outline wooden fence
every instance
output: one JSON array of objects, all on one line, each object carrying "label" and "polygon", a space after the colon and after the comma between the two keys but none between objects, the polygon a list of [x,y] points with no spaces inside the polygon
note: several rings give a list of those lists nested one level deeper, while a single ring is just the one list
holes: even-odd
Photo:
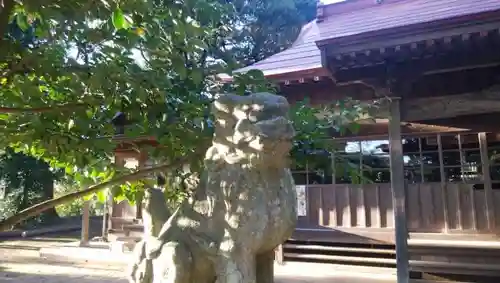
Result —
[{"label": "wooden fence", "polygon": [[[493,190],[493,200],[495,223],[494,227],[488,228],[485,191],[481,189],[474,188],[472,184],[458,183],[422,183],[407,185],[407,215],[409,232],[424,232],[445,233],[449,232],[478,233],[484,233],[495,230],[500,226],[500,190]],[[356,185],[352,184],[322,185],[306,185],[306,215],[299,217],[298,229],[318,228],[394,228],[393,209],[390,184],[372,184]]]}]

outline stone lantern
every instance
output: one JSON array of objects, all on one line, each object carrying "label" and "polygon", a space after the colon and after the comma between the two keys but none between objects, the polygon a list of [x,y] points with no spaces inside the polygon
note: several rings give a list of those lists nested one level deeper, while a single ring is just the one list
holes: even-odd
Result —
[{"label": "stone lantern", "polygon": [[[112,141],[117,144],[114,151],[114,161],[117,166],[123,166],[132,169],[140,169],[151,165],[148,157],[146,151],[141,151],[141,148],[153,146],[157,146],[158,144],[155,138],[144,136],[136,137],[132,138],[125,135],[126,127],[132,123],[123,112],[118,112],[111,121],[115,129],[115,134]],[[107,227],[103,227],[103,234],[112,241],[117,241],[118,238],[128,237],[134,231],[142,231],[142,205],[141,201],[137,201],[135,205],[131,205],[126,201],[117,203],[113,200],[113,196],[109,195],[107,206],[105,210],[107,222]]]},{"label": "stone lantern", "polygon": [[[157,146],[158,144],[155,138],[144,136],[136,137],[132,138],[125,135],[126,128],[132,123],[124,112],[119,112],[114,115],[111,122],[115,130],[111,141],[116,144],[114,151],[114,163],[118,166],[123,166],[132,169],[139,169],[152,165],[146,152],[139,150],[147,146]],[[108,192],[108,198],[104,205],[102,233],[103,240],[108,241],[123,241],[123,238],[131,238],[130,231],[140,231],[142,234],[142,204],[139,200],[135,205],[130,205],[127,200],[119,203],[115,202],[112,195]],[[89,208],[90,204],[87,200],[84,205],[82,224],[82,232],[80,246],[87,246],[89,242]],[[157,178],[158,186],[165,181],[158,174]]]}]

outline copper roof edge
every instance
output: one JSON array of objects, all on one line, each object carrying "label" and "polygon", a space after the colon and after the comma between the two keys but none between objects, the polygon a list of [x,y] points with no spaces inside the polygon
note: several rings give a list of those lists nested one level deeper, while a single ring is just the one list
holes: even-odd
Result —
[{"label": "copper roof edge", "polygon": [[[280,82],[288,81],[293,80],[298,80],[301,78],[305,79],[308,78],[319,77],[330,76],[330,74],[326,69],[320,66],[310,68],[298,70],[279,71],[269,72],[263,72],[265,77],[272,80]],[[233,81],[233,76],[223,73],[216,76],[216,77],[225,83],[229,83]],[[247,71],[256,70],[260,70],[257,68],[247,70]]]},{"label": "copper roof edge", "polygon": [[413,24],[387,28],[339,37],[321,39],[314,42],[320,49],[325,46],[336,43],[337,44],[348,42],[346,45],[354,45],[380,37],[406,35],[410,36],[435,31],[437,28],[443,30],[478,24],[482,22],[491,22],[500,20],[500,9],[487,11],[472,14],[468,14],[459,16],[424,22],[417,23]]}]

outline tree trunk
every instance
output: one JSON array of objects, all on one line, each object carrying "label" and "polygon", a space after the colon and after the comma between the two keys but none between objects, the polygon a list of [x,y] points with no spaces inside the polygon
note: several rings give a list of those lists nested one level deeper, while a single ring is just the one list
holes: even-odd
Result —
[{"label": "tree trunk", "polygon": [[[47,180],[43,185],[42,197],[42,201],[45,201],[53,199],[54,195],[54,181],[52,178],[51,180]],[[51,222],[60,218],[56,211],[55,207],[52,207],[48,209],[42,214],[43,216],[44,221]]]}]

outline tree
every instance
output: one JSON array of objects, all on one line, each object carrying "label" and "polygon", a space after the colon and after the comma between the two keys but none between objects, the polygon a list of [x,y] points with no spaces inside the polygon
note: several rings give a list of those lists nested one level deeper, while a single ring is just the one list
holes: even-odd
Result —
[{"label": "tree", "polygon": [[[14,153],[9,147],[4,154],[0,156],[0,182],[3,188],[3,196],[1,201],[2,205],[3,215],[0,214],[1,219],[7,217],[44,200],[52,199],[54,195],[54,182],[57,176],[50,169],[47,163],[21,153]],[[53,208],[51,208],[37,218],[35,222],[48,222],[59,216]]]},{"label": "tree", "polygon": [[233,2],[238,16],[238,28],[233,29],[231,36],[224,44],[219,47],[222,54],[219,56],[227,60],[234,59],[234,64],[241,66],[245,66],[257,62],[286,49],[296,40],[302,26],[316,17],[317,0],[297,0],[263,1],[264,0],[250,1],[238,0]]},{"label": "tree", "polygon": [[[239,23],[245,22],[237,12],[239,8],[228,1],[204,0],[167,1],[143,1],[138,0],[116,1],[63,0],[31,1],[4,0],[4,5],[0,12],[0,31],[3,35],[14,24],[23,31],[21,38],[8,34],[0,40],[0,73],[0,123],[3,135],[0,139],[0,145],[46,161],[54,168],[62,168],[86,189],[41,203],[0,223],[1,230],[56,205],[98,192],[116,185],[124,185],[118,193],[125,194],[130,198],[140,195],[146,178],[157,171],[176,177],[184,174],[180,169],[188,163],[192,172],[200,172],[203,153],[213,137],[208,108],[213,95],[226,91],[243,94],[248,91],[268,90],[270,86],[258,71],[236,76],[232,85],[221,85],[214,75],[227,71],[225,62],[219,56],[221,42],[231,42]],[[110,122],[117,112],[125,113],[127,127],[124,134],[129,138],[154,137],[160,145],[154,148],[140,148],[160,165],[135,172],[115,166],[112,160],[115,130]],[[322,142],[332,126],[343,127],[346,119],[337,116],[353,118],[363,114],[367,109],[342,103],[324,107],[328,110],[341,108],[346,111],[332,111],[330,117],[320,119],[316,115],[321,109],[312,109],[301,104],[294,107],[294,118],[299,119],[296,126],[300,133],[299,138],[315,141],[298,143],[298,147],[312,144],[322,147],[328,144]],[[23,40],[29,32],[32,36],[26,49]]]}]

